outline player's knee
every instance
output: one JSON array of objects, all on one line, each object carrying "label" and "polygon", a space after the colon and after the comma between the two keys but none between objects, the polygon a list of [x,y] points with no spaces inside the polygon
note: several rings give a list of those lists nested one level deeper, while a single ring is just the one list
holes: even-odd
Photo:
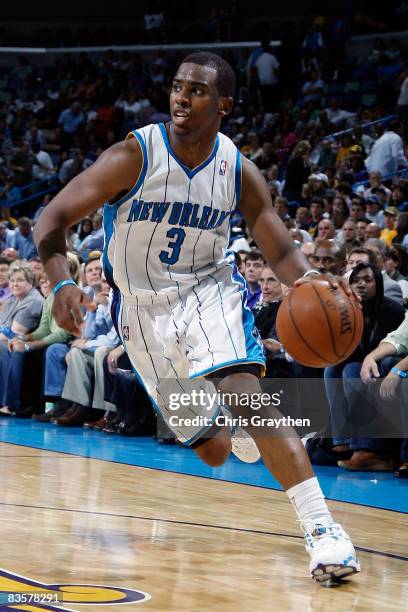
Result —
[{"label": "player's knee", "polygon": [[216,437],[208,440],[196,448],[194,450],[199,457],[208,465],[212,467],[219,467],[225,462],[229,455],[231,450],[231,443],[229,438],[225,437]]}]

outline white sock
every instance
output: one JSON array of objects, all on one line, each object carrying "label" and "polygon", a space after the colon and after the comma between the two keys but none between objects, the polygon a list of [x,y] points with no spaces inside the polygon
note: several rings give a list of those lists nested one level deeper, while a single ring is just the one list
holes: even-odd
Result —
[{"label": "white sock", "polygon": [[327,526],[332,525],[334,522],[328,508],[318,481],[315,476],[290,488],[286,492],[291,501],[296,513],[301,521],[309,521]]}]

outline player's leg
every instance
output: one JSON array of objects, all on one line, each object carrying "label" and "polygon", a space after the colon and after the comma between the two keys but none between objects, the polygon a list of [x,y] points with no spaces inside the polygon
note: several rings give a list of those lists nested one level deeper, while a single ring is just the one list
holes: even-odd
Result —
[{"label": "player's leg", "polygon": [[201,438],[190,446],[192,449],[203,462],[212,467],[217,467],[222,465],[228,457],[231,451],[231,440],[230,429],[226,427],[218,427],[216,432],[207,431],[206,436],[210,436],[213,432],[213,437],[209,437]]},{"label": "player's leg", "polygon": [[[262,428],[251,425],[251,418],[254,413],[251,409],[247,397],[255,394],[259,397],[261,389],[258,379],[252,374],[230,374],[218,381],[217,385],[220,394],[230,397],[245,398],[244,402],[231,405],[232,414],[248,421],[247,431],[255,440],[265,464],[274,477],[281,483],[288,495],[305,531],[306,547],[311,557],[310,570],[313,577],[319,581],[342,577],[359,571],[359,565],[354,548],[348,536],[340,526],[334,522],[326,503],[322,492],[300,438],[292,428],[285,426],[274,428]],[[278,419],[283,417],[276,408],[269,406],[256,411],[260,418],[273,418]]]}]

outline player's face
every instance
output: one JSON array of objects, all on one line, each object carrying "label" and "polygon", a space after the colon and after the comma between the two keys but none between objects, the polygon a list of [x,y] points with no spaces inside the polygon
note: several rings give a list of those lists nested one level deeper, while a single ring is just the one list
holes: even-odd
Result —
[{"label": "player's face", "polygon": [[202,130],[211,126],[217,126],[224,113],[225,101],[231,99],[220,97],[216,85],[217,71],[212,68],[191,63],[182,63],[179,68],[174,78],[170,98],[170,112],[175,133],[180,135]]}]

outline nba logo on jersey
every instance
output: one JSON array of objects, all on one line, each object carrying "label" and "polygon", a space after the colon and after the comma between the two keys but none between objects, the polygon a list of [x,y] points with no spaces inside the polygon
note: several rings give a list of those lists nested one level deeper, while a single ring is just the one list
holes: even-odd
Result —
[{"label": "nba logo on jersey", "polygon": [[225,160],[221,160],[220,163],[219,174],[224,177],[227,169],[227,161]]},{"label": "nba logo on jersey", "polygon": [[129,341],[130,336],[129,331],[129,326],[123,326],[122,333],[123,338],[125,341]]}]

